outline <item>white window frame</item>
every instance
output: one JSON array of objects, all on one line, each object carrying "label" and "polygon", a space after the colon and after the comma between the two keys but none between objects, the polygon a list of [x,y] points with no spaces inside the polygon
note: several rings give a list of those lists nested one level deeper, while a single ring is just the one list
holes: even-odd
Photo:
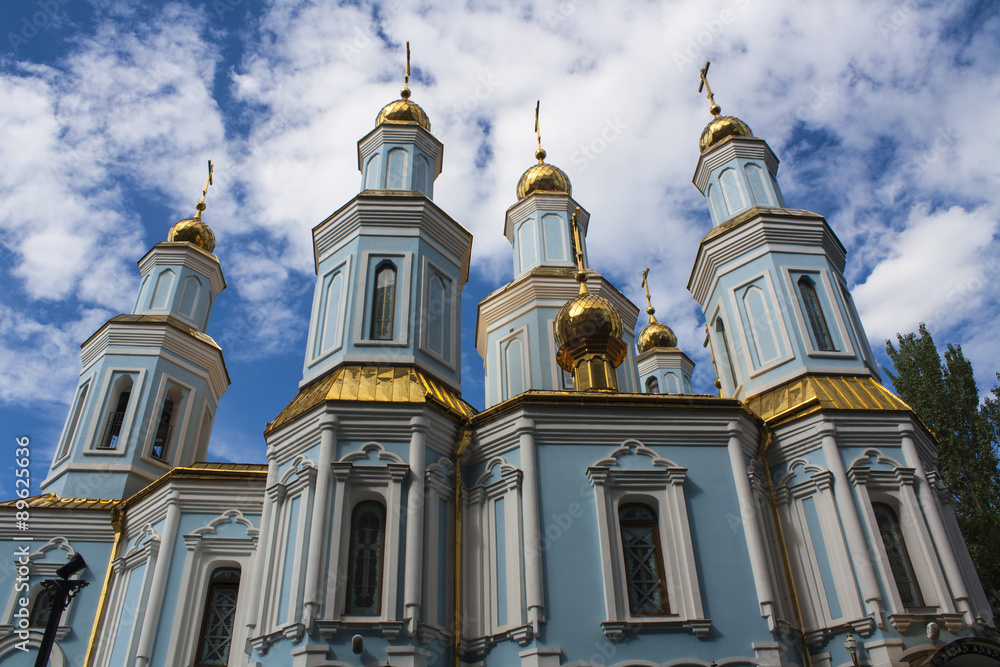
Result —
[{"label": "white window frame", "polygon": [[[688,631],[700,638],[706,637],[711,628],[711,622],[704,614],[683,487],[687,470],[664,458],[638,440],[630,439],[586,470],[595,492],[603,574],[606,620],[600,624],[611,641],[622,641],[627,631],[664,630]],[[645,503],[656,510],[670,613],[662,615],[633,615],[629,607],[626,573],[619,522],[619,508],[623,503]],[[642,456],[650,459],[644,469],[629,469],[619,466],[619,459],[629,456]]]}]

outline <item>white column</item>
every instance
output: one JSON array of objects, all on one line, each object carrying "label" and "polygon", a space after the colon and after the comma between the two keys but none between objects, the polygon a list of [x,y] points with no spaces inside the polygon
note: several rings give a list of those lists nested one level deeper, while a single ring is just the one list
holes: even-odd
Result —
[{"label": "white column", "polygon": [[882,627],[882,600],[875,574],[875,565],[870,556],[853,495],[836,442],[836,428],[831,424],[825,424],[823,430],[819,434],[822,440],[822,448],[828,468],[834,475],[834,495],[856,571],[867,614],[874,617],[877,624]]},{"label": "white column", "polygon": [[150,593],[145,605],[146,611],[143,621],[136,657],[136,667],[146,667],[150,661],[158,629],[161,609],[180,520],[180,512],[175,495],[172,491],[167,500],[167,511],[161,544],[157,556],[150,588]]},{"label": "white column", "polygon": [[535,636],[539,635],[539,624],[544,621],[544,594],[542,578],[542,556],[540,536],[540,523],[538,489],[538,477],[534,431],[535,425],[532,420],[521,418],[514,424],[519,437],[521,467],[523,472],[522,495],[524,521],[525,587],[528,622],[532,627]]},{"label": "white column", "polygon": [[426,418],[419,416],[410,419],[411,435],[409,454],[410,482],[407,499],[404,587],[404,618],[407,624],[409,637],[415,636],[420,618],[420,613],[423,572],[423,543],[425,504],[424,492],[425,484],[426,434],[429,424]]},{"label": "white column", "polygon": [[305,589],[302,620],[308,631],[312,631],[314,623],[320,616],[323,594],[320,584],[320,580],[323,569],[323,552],[328,541],[327,530],[332,478],[332,462],[337,443],[337,428],[339,421],[337,415],[325,414],[320,419],[320,446],[315,494],[309,530],[309,543],[306,566]]},{"label": "white column", "polygon": [[926,473],[915,445],[913,428],[911,424],[902,424],[898,427],[901,435],[901,447],[908,466],[914,469],[919,487],[919,499],[946,576],[948,585],[957,608],[963,615],[968,626],[972,627],[976,614],[972,606],[972,600],[968,592],[941,514],[941,510],[935,493],[927,479]]},{"label": "white column", "polygon": [[748,545],[754,580],[762,617],[767,618],[769,630],[774,631],[776,627],[774,604],[773,587],[767,563],[768,555],[761,535],[756,506],[747,473],[747,468],[739,435],[740,430],[737,422],[731,422],[728,426],[729,434],[728,449],[744,528]]},{"label": "white column", "polygon": [[[253,559],[253,563],[251,583],[249,587],[250,598],[245,606],[246,612],[246,635],[248,639],[255,636],[254,630],[258,624],[261,595],[264,585],[264,573],[270,550],[270,538],[274,503],[271,495],[265,491],[257,546]],[[275,459],[274,450],[270,445],[266,450],[269,463],[265,486],[265,490],[271,488],[278,483],[278,464]]]}]

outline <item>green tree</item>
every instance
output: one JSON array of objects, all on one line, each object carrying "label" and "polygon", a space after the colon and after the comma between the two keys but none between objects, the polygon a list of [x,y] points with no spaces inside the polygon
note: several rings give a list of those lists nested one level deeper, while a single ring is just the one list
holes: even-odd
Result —
[{"label": "green tree", "polygon": [[993,610],[1000,611],[1000,460],[997,455],[1000,444],[1000,385],[992,389],[992,396],[981,402],[971,362],[964,357],[960,346],[947,345],[943,362],[925,325],[920,323],[918,334],[897,335],[898,349],[890,340],[886,340],[886,351],[894,368],[882,368],[901,398],[910,405],[939,441],[938,470],[952,494],[952,507]]}]

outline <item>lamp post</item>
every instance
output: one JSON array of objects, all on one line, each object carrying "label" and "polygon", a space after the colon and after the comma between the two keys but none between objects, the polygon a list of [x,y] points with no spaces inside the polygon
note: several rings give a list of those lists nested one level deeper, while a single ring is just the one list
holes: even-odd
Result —
[{"label": "lamp post", "polygon": [[44,588],[52,593],[52,597],[50,611],[46,626],[35,663],[35,667],[47,667],[55,637],[62,614],[72,599],[88,582],[68,579],[70,577],[86,568],[86,563],[81,554],[77,553],[65,564],[55,572],[61,579],[47,580],[40,583]]},{"label": "lamp post", "polygon": [[852,659],[854,667],[861,667],[857,657],[857,642],[852,633],[851,630],[848,630],[844,643],[845,648],[847,649]]}]

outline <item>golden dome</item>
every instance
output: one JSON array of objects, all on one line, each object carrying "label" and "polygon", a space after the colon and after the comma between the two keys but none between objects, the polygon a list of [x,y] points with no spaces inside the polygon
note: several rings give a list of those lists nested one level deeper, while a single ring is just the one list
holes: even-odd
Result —
[{"label": "golden dome", "polygon": [[730,136],[745,137],[753,137],[752,132],[748,125],[741,120],[733,116],[717,116],[704,128],[699,141],[700,151],[703,153]]},{"label": "golden dome", "polygon": [[620,339],[623,331],[621,319],[608,300],[598,295],[585,292],[566,303],[556,315],[553,326],[556,344],[560,347],[578,337],[610,337]]},{"label": "golden dome", "polygon": [[[216,243],[215,235],[210,226],[201,219],[201,211],[199,210],[195,217],[178,221],[169,229],[167,241],[172,242],[187,242],[197,246],[208,252],[213,253]],[[205,205],[199,204],[199,208]]]},{"label": "golden dome", "polygon": [[549,192],[559,192],[572,195],[572,187],[568,176],[556,166],[542,162],[546,154],[544,150],[540,149],[535,153],[540,162],[526,170],[519,179],[516,192],[518,200],[523,199],[535,191]]},{"label": "golden dome", "polygon": [[637,338],[637,345],[640,353],[659,347],[668,348],[677,346],[677,339],[675,334],[668,326],[657,321],[654,316],[650,315],[650,321],[642,330]]},{"label": "golden dome", "polygon": [[416,124],[431,132],[431,124],[427,115],[419,105],[409,100],[410,92],[408,88],[404,88],[401,92],[402,98],[392,102],[383,107],[376,118],[375,125],[377,127],[384,123],[401,124]]}]

